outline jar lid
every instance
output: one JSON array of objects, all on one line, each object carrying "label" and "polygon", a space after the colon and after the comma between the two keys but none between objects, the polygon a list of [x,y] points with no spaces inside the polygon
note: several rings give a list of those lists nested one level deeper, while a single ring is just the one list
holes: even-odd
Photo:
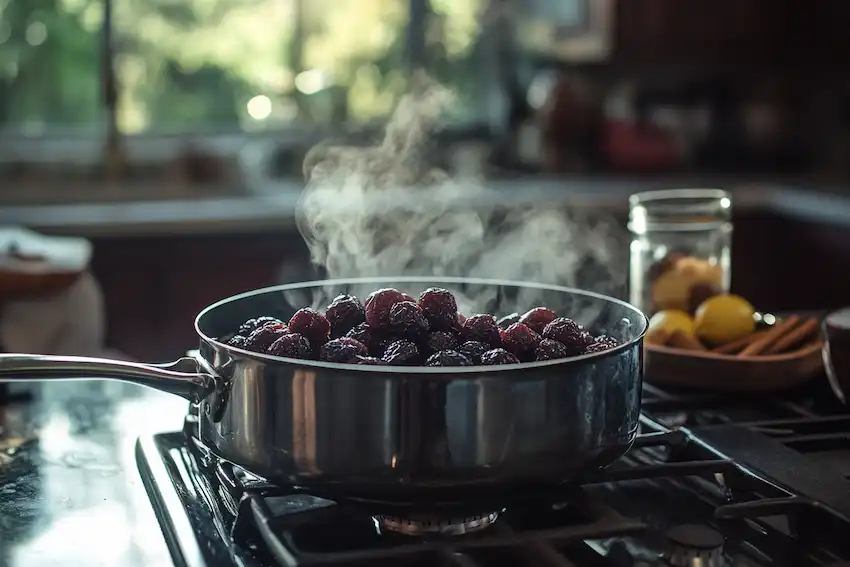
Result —
[{"label": "jar lid", "polygon": [[643,234],[649,231],[691,231],[714,230],[729,227],[731,218],[731,198],[726,191],[719,189],[678,189],[649,191],[632,194],[629,199],[630,210],[629,219],[629,229],[636,234]]}]

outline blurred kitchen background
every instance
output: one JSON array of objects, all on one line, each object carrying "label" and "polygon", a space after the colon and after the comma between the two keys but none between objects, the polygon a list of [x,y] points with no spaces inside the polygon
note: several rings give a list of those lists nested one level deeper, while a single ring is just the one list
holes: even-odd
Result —
[{"label": "blurred kitchen background", "polygon": [[[448,123],[435,139],[432,160],[452,172],[480,174],[507,199],[550,199],[613,217],[625,228],[628,195],[641,189],[716,186],[731,192],[735,207],[732,287],[764,310],[827,308],[850,303],[850,79],[848,64],[850,2],[839,0],[205,0],[0,0],[0,225],[23,226],[43,234],[85,237],[93,243],[90,270],[102,291],[107,345],[145,361],[171,359],[196,344],[191,323],[197,311],[217,299],[253,288],[312,277],[306,248],[294,225],[295,204],[302,187],[301,158],[314,143],[328,138],[355,144],[373,142],[415,69],[424,69],[457,95]],[[20,245],[11,237],[3,244],[11,250]]]}]

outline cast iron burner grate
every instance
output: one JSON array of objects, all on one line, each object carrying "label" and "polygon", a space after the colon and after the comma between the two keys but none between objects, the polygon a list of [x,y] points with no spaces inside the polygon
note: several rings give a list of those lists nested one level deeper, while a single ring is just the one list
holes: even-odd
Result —
[{"label": "cast iron burner grate", "polygon": [[[328,501],[286,487],[275,487],[235,467],[208,457],[192,441],[194,422],[189,418],[185,433],[169,433],[141,439],[136,447],[139,467],[177,565],[189,567],[236,565],[248,567],[322,565],[453,565],[466,567],[510,564],[542,566],[625,567],[686,564],[696,557],[705,565],[821,567],[850,558],[850,550],[843,548],[849,524],[839,495],[848,484],[844,478],[816,498],[769,479],[725,455],[685,429],[673,430],[644,415],[641,420],[642,432],[629,455],[582,484],[519,506],[509,506],[493,518],[481,509],[488,525],[465,535],[442,537],[420,533],[421,538],[395,532],[411,526],[420,529],[480,523],[482,514],[462,515],[464,522],[381,518],[355,505]],[[761,440],[775,441],[764,435],[752,433],[760,440],[750,447],[755,454],[765,450]],[[783,418],[797,429],[813,426],[803,418]],[[730,435],[729,423],[714,426],[714,434]],[[772,458],[756,455],[755,460],[765,467]],[[732,427],[733,437],[752,429]]]},{"label": "cast iron burner grate", "polygon": [[374,517],[381,531],[385,533],[396,533],[419,537],[434,536],[453,536],[473,533],[490,527],[500,515],[500,511],[491,512],[461,517],[432,515],[428,516],[424,515],[404,517],[400,517],[384,515],[378,515]]}]

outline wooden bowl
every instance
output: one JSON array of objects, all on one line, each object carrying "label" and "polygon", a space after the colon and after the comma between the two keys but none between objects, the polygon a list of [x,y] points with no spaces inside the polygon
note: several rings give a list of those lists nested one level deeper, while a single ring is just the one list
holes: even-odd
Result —
[{"label": "wooden bowl", "polygon": [[13,301],[35,299],[42,297],[48,297],[62,292],[72,286],[82,275],[82,271],[70,271],[46,273],[24,273],[11,271],[0,268],[0,301]]},{"label": "wooden bowl", "polygon": [[35,299],[51,296],[64,291],[74,284],[87,268],[92,254],[92,244],[85,239],[66,237],[46,236],[18,227],[0,227],[0,302]]},{"label": "wooden bowl", "polygon": [[671,386],[708,391],[733,393],[754,392],[771,392],[789,389],[807,382],[823,371],[822,340],[818,339],[805,345],[793,352],[774,355],[764,355],[744,357],[708,352],[689,351],[671,347],[645,344],[645,381],[658,386]]}]

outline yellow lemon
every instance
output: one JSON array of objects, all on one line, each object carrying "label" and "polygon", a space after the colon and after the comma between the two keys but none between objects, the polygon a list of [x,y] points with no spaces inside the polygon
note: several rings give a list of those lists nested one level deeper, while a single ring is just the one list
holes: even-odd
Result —
[{"label": "yellow lemon", "polygon": [[723,344],[734,341],[751,333],[755,330],[754,310],[751,304],[740,296],[729,294],[723,294],[709,298],[700,305],[696,311],[694,322],[694,329],[697,336],[704,341],[714,344]]},{"label": "yellow lemon", "polygon": [[669,335],[678,330],[689,336],[694,336],[694,330],[693,322],[689,314],[680,310],[662,310],[653,315],[649,323],[649,330],[655,332],[662,332]]}]

